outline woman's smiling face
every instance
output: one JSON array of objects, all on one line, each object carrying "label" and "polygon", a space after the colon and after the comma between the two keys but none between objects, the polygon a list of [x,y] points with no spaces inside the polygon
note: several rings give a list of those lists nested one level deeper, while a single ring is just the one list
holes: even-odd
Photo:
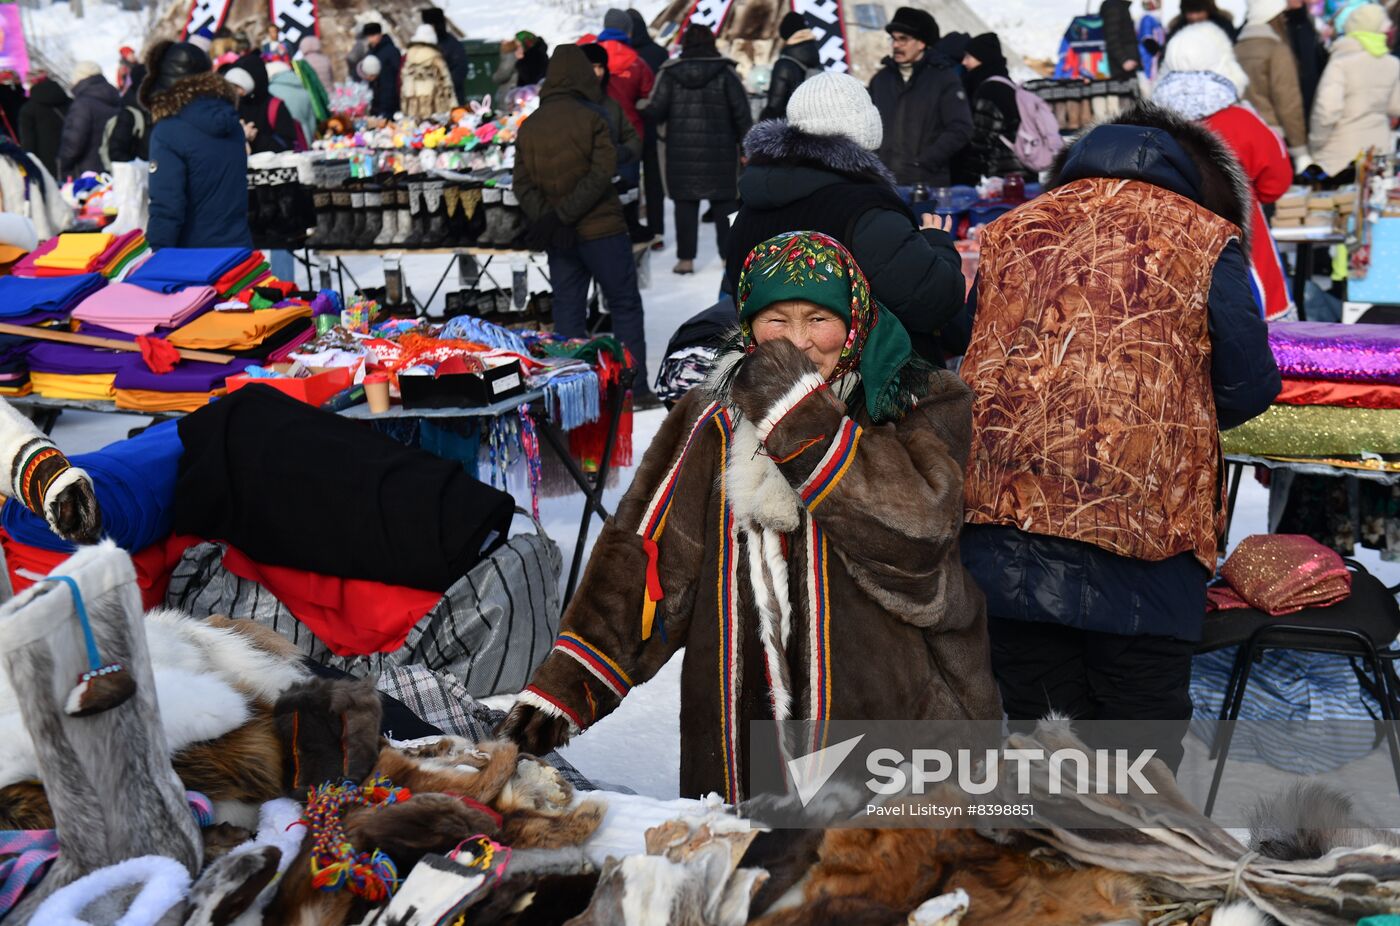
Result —
[{"label": "woman's smiling face", "polygon": [[801,300],[784,300],[770,305],[755,316],[751,325],[754,341],[759,344],[780,338],[790,340],[815,364],[824,379],[830,378],[836,367],[847,338],[847,325],[837,314],[817,304]]}]

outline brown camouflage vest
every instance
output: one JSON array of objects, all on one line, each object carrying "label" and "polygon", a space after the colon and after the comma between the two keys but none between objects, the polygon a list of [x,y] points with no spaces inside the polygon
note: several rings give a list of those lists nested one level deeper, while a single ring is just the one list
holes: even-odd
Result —
[{"label": "brown camouflage vest", "polygon": [[972,445],[966,480],[967,523],[1009,525],[1030,532],[1090,543],[1119,555],[1155,562],[1190,550],[1212,572],[1224,516],[1218,431],[1211,386],[1207,304],[1213,268],[1228,241],[1241,235],[1237,227],[1178,194],[1138,181],[1090,179],[1069,183],[1003,217],[983,229],[977,312],[973,336],[960,372],[974,392]]}]

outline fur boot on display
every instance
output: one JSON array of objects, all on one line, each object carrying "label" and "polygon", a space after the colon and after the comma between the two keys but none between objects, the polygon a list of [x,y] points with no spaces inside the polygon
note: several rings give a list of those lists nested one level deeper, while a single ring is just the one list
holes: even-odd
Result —
[{"label": "fur boot on display", "polygon": [[315,231],[308,243],[312,247],[320,249],[328,247],[331,239],[331,230],[334,214],[331,209],[331,194],[326,191],[318,190],[313,195],[313,200],[315,215]]},{"label": "fur boot on display", "polygon": [[420,180],[408,181],[409,230],[403,241],[404,246],[411,248],[421,247],[427,233],[427,216],[424,197],[425,182]]},{"label": "fur boot on display", "polygon": [[365,192],[357,181],[350,191],[349,196],[351,213],[347,233],[346,248],[357,249],[363,247],[366,224],[365,201]]},{"label": "fur boot on display", "polygon": [[373,249],[384,230],[383,201],[383,194],[379,186],[367,186],[365,192],[365,226],[360,242],[360,246],[365,249]]},{"label": "fur boot on display", "polygon": [[436,180],[425,183],[423,188],[424,206],[427,217],[427,221],[421,245],[425,247],[438,247],[445,241],[447,231],[444,192],[445,185],[443,181]]},{"label": "fur boot on display", "polygon": [[[53,442],[30,419],[0,399],[0,462],[11,474],[6,494],[45,519],[58,536],[77,544],[95,543],[101,535],[101,516],[90,478],[83,470],[72,467]],[[8,572],[4,579],[8,599]]]},{"label": "fur boot on display", "polygon": [[395,232],[388,244],[395,246],[404,246],[412,232],[412,216],[410,210],[409,191],[401,185],[394,193],[395,227]]},{"label": "fur boot on display", "polygon": [[[13,912],[7,922],[25,924],[47,896],[88,873],[125,860],[155,853],[175,860],[188,874],[200,870],[202,840],[185,800],[184,789],[171,766],[165,731],[162,727],[133,565],[128,555],[109,543],[82,550],[55,571],[74,580],[73,589],[61,582],[41,582],[0,608],[0,658],[19,702],[25,726],[34,746],[61,844],[61,853],[43,881]],[[89,669],[94,648],[104,663],[121,666],[135,686],[129,698],[107,710],[76,718],[64,709],[76,683]],[[85,635],[80,613],[85,612],[92,640]]]},{"label": "fur boot on display", "polygon": [[351,193],[344,189],[337,189],[331,193],[334,210],[334,214],[332,227],[327,247],[331,249],[344,249],[352,246],[353,215],[351,205]]},{"label": "fur boot on display", "polygon": [[315,678],[295,686],[284,693],[273,708],[273,715],[285,755],[285,780],[288,792],[299,799],[304,799],[310,789],[327,782],[362,781],[371,771],[379,755],[379,738],[382,704],[372,682]]}]

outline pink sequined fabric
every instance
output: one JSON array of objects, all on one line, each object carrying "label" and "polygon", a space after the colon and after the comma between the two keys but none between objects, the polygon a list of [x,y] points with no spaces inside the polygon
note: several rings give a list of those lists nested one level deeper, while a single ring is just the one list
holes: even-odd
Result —
[{"label": "pink sequined fabric", "polygon": [[1210,608],[1215,611],[1251,607],[1274,616],[1290,614],[1306,608],[1331,605],[1348,597],[1351,590],[1351,573],[1337,553],[1307,536],[1280,534],[1250,536],[1241,542],[1223,564],[1220,573],[1228,584],[1211,588],[1208,593]]}]

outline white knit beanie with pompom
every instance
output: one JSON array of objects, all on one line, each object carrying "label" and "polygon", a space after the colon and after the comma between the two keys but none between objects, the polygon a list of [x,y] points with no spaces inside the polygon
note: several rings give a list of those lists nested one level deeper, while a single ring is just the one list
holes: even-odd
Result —
[{"label": "white knit beanie with pompom", "polygon": [[1163,72],[1211,72],[1226,78],[1233,83],[1238,93],[1242,96],[1250,80],[1236,58],[1232,40],[1226,32],[1213,22],[1203,21],[1183,27],[1167,44],[1163,62]]},{"label": "white knit beanie with pompom", "polygon": [[842,136],[871,151],[879,148],[883,138],[881,117],[864,85],[847,73],[823,72],[806,79],[793,94],[788,103],[787,120],[793,127],[812,135]]}]

